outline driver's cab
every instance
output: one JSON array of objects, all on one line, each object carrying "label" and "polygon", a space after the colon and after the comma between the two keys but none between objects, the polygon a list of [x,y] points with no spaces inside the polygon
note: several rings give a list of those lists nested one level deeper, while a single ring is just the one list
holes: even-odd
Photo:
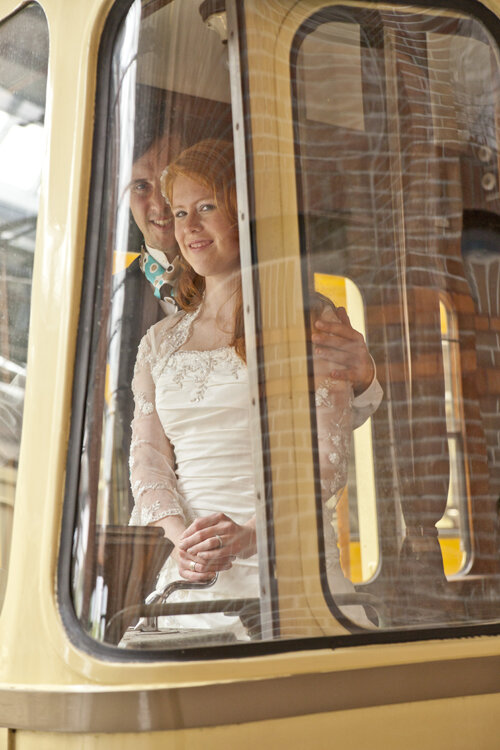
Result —
[{"label": "driver's cab", "polygon": [[[361,633],[370,640],[382,632],[466,624],[498,616],[498,547],[498,249],[474,241],[474,217],[490,216],[493,233],[500,210],[498,187],[497,103],[499,74],[497,50],[482,23],[461,12],[313,3],[174,1],[123,4],[109,18],[101,44],[90,197],[59,575],[59,602],[72,638],[90,649],[130,652],[196,649]],[[205,139],[232,141],[235,157],[248,393],[248,410],[256,524],[258,589],[219,599],[210,596],[210,581],[193,595],[188,581],[175,579],[160,587],[157,579],[172,553],[172,544],[155,525],[130,523],[134,502],[129,473],[133,401],[131,385],[139,343],[147,330],[173,312],[154,284],[155,253],[146,274],[144,249],[156,249],[144,221],[144,194],[178,153]],[[322,399],[315,382],[314,307],[324,297],[347,311],[352,329],[363,335],[375,366],[371,387],[352,392],[343,480],[329,485],[321,475]],[[211,611],[240,620],[242,629],[183,627],[182,620]],[[10,366],[11,393],[22,362]],[[140,173],[152,154],[156,173]],[[338,449],[331,428],[328,461]],[[165,235],[166,217],[160,217],[156,229]]]}]

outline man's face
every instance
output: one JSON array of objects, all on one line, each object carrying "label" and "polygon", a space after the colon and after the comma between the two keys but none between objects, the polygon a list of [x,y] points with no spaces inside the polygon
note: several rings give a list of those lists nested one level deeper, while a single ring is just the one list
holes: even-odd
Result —
[{"label": "man's face", "polygon": [[175,240],[172,214],[161,193],[160,186],[160,174],[170,161],[174,158],[175,154],[169,146],[169,141],[166,137],[156,142],[133,164],[130,188],[130,206],[135,222],[143,235],[145,242],[149,247],[165,252],[171,261],[177,253],[177,245]]}]

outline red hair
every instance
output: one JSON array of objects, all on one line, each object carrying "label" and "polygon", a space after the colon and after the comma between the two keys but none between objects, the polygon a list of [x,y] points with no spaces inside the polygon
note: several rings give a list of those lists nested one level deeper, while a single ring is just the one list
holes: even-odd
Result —
[{"label": "red hair", "polygon": [[[160,179],[162,194],[170,205],[172,203],[174,180],[180,176],[189,178],[206,188],[213,194],[214,202],[225,215],[232,226],[237,225],[237,205],[235,171],[233,147],[230,142],[212,139],[206,139],[183,151],[163,172]],[[195,311],[202,302],[205,286],[205,279],[194,271],[184,258],[181,258],[182,271],[177,285],[176,301],[184,311]],[[233,332],[231,344],[242,359],[246,361],[245,341],[244,336],[241,283],[236,291],[237,300],[233,322]]]}]

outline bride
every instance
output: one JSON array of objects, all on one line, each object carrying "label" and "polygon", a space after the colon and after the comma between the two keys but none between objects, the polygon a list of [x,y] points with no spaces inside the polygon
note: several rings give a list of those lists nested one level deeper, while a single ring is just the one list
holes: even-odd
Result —
[{"label": "bride", "polygon": [[[176,546],[158,579],[157,590],[180,577],[194,583],[210,581],[217,571],[219,580],[208,590],[176,591],[168,602],[259,596],[255,519],[255,505],[249,422],[249,401],[243,323],[233,144],[215,140],[201,142],[183,152],[162,174],[162,190],[173,211],[176,237],[183,258],[177,298],[181,311],[152,326],[142,340],[138,352],[133,382],[135,404],[130,461],[132,489],[135,503],[130,524],[160,526]],[[329,333],[347,325],[330,310],[320,313],[315,336],[318,424],[322,487],[327,498],[344,485],[352,420],[352,383],[331,377],[332,367],[326,344]],[[198,614],[168,618],[168,627],[206,628],[232,625],[237,633],[240,620],[219,614]],[[374,380],[373,365],[360,334],[349,342],[357,366],[350,369],[366,384]]]}]

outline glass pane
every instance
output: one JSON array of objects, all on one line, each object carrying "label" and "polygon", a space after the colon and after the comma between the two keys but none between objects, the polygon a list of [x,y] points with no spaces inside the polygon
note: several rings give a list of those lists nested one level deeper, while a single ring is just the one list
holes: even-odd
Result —
[{"label": "glass pane", "polygon": [[38,5],[30,4],[0,24],[0,319],[0,604],[3,600],[8,568],[12,519],[22,425],[28,343],[32,273],[43,149],[43,136],[48,56],[48,30],[45,16]]},{"label": "glass pane", "polygon": [[[331,524],[337,529],[343,572],[355,583],[360,599],[373,596],[367,615],[376,627],[415,626],[498,618],[499,607],[498,502],[500,486],[498,442],[500,437],[498,364],[499,264],[498,120],[500,83],[497,48],[480,23],[460,14],[371,8],[331,8],[309,18],[296,37],[293,58],[297,181],[301,204],[298,211],[303,225],[304,284],[318,288],[317,277],[339,279],[329,295],[335,303],[346,307],[354,326],[365,334],[385,396],[371,418],[370,440],[354,441],[343,496],[328,501],[334,518],[324,519],[323,532],[327,551]],[[356,288],[358,296],[349,300],[338,294],[342,280]],[[327,578],[333,599],[342,605],[335,582]],[[321,417],[316,417],[319,445],[322,439]],[[362,523],[369,547],[363,547]],[[360,492],[359,474],[365,482]]]},{"label": "glass pane", "polygon": [[[241,527],[255,515],[249,430],[246,424],[249,403],[244,361],[219,327],[220,343],[211,339],[210,326],[195,347],[190,327],[197,281],[183,291],[184,317],[179,315],[171,294],[180,295],[180,278],[187,278],[174,234],[172,215],[160,179],[166,167],[188,148],[202,141],[211,145],[205,165],[232,163],[232,123],[227,48],[222,38],[205,24],[196,2],[176,0],[149,10],[134,2],[124,20],[114,46],[107,149],[107,163],[100,224],[98,267],[99,287],[95,311],[89,392],[87,399],[72,577],[75,609],[84,630],[98,640],[128,648],[174,648],[249,640],[248,632],[258,620],[259,587],[254,532],[251,552],[227,563],[232,570],[222,572],[217,582],[190,567],[182,580],[180,562],[168,537],[178,541],[178,527],[189,528],[195,519],[225,510]],[[223,200],[209,192],[195,209],[200,218],[214,210],[214,199]],[[235,223],[234,175],[228,177],[231,195],[224,221]],[[164,616],[139,619],[146,602],[163,606]],[[210,537],[216,548],[223,543],[224,531],[220,529]],[[186,341],[195,351],[175,351]],[[221,454],[217,455],[217,437],[223,434]],[[166,589],[181,580],[182,591]],[[237,243],[233,248],[234,262],[239,262]],[[226,153],[219,152],[219,145],[226,143]]]},{"label": "glass pane", "polygon": [[[251,35],[269,6],[245,2],[248,58],[258,71],[248,70],[251,120],[247,133],[252,235],[252,253],[261,265],[251,270],[236,225],[244,226],[242,199],[234,189],[247,181],[244,158],[235,167],[231,135],[243,124],[236,119],[223,13],[214,24],[196,0],[175,0],[164,3],[133,3],[113,41],[112,63],[108,110],[99,114],[108,129],[95,154],[105,162],[103,185],[96,185],[91,216],[88,248],[82,329],[92,332],[88,357],[82,344],[77,370],[89,372],[83,420],[72,434],[83,435],[71,572],[74,609],[84,632],[99,641],[126,649],[174,649],[274,639],[479,622],[499,617],[498,479],[498,236],[500,229],[497,135],[499,76],[496,48],[481,23],[459,14],[387,8],[297,7],[292,31],[290,16],[265,27],[279,39],[264,53]],[[240,252],[247,286],[262,316],[249,322],[241,305]],[[291,90],[291,108],[275,93]],[[283,54],[290,72],[283,88]],[[288,177],[295,163],[297,191]],[[291,134],[278,143],[275,131]],[[291,50],[280,43],[290,33]]]}]

